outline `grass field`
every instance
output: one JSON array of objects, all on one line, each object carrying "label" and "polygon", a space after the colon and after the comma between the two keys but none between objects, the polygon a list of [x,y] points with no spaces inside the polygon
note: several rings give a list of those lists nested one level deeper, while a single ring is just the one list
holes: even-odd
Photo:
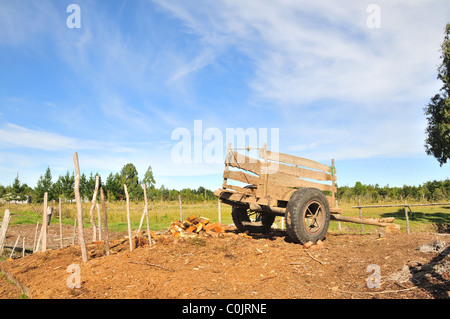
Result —
[{"label": "grass field", "polygon": [[[409,218],[411,232],[434,232],[450,230],[450,206],[424,206],[422,207],[412,207],[413,214]],[[180,219],[179,202],[155,202],[149,204],[149,213],[150,229],[155,230],[167,229],[171,222]],[[2,219],[5,209],[9,209],[12,214],[10,225],[42,223],[42,204],[28,204],[24,205],[12,204],[0,204],[0,215]],[[111,203],[107,203],[108,225],[111,231],[127,231],[126,206],[125,200]],[[218,221],[218,201],[208,201],[204,203],[190,204],[182,204],[183,219],[192,215],[206,217],[213,222]],[[402,232],[406,232],[406,221],[403,207],[385,207],[381,208],[362,208],[363,217],[377,218],[384,217],[395,217],[395,223],[400,224]],[[130,216],[132,229],[138,229],[144,206],[143,202],[130,202]],[[73,225],[77,214],[75,203],[62,203],[62,223],[68,225]],[[330,222],[330,232],[361,233],[361,225],[352,223],[342,223],[339,231],[337,222]],[[224,225],[233,223],[231,216],[231,206],[221,203],[221,221]],[[344,216],[359,217],[359,210],[351,207],[358,205],[355,203],[339,204],[344,210]],[[83,203],[83,214],[86,227],[90,227],[89,219],[90,203]],[[55,209],[51,222],[58,223],[58,203],[48,203]],[[376,231],[376,226],[364,225],[364,231],[368,233]],[[281,228],[281,217],[277,217],[274,227]],[[94,214],[97,216],[97,209]],[[382,203],[386,205],[390,203]]]}]

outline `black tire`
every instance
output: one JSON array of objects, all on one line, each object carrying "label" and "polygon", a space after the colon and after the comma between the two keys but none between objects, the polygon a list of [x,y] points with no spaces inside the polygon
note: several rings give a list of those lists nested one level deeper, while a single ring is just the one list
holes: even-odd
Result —
[{"label": "black tire", "polygon": [[[266,213],[261,213],[252,211],[244,207],[232,206],[232,218],[235,225],[239,231],[243,232],[247,231],[253,233],[265,233],[270,231],[272,225],[275,219],[275,215]],[[245,224],[247,222],[261,222],[261,226],[257,226]],[[250,217],[252,217],[252,221]]]},{"label": "black tire", "polygon": [[327,198],[319,189],[313,188],[300,188],[291,196],[286,209],[286,228],[288,236],[295,242],[304,244],[310,241],[314,243],[325,238],[329,226],[330,218],[330,213],[329,204]]}]

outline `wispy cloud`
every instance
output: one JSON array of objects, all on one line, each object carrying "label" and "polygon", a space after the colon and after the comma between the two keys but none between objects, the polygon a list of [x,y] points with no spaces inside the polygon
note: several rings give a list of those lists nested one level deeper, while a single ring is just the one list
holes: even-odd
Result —
[{"label": "wispy cloud", "polygon": [[10,123],[8,123],[0,128],[0,148],[24,148],[48,151],[77,150],[103,150],[107,149],[114,152],[134,152],[134,149],[123,145],[118,144],[106,143],[98,141],[82,140],[75,138],[64,136],[60,134],[45,131],[37,129],[31,129]]},{"label": "wispy cloud", "polygon": [[[173,15],[185,22],[186,27],[203,39],[219,34],[222,39],[234,39],[220,44],[232,46],[250,58],[253,63],[253,76],[246,82],[252,90],[253,103],[265,106],[259,112],[282,114],[282,122],[266,121],[263,125],[281,128],[282,148],[301,150],[322,157],[329,153],[348,158],[354,158],[378,156],[396,156],[422,152],[423,130],[422,107],[437,87],[434,75],[439,56],[438,50],[442,39],[442,31],[447,19],[448,3],[429,1],[377,1],[381,9],[382,25],[381,29],[370,29],[367,25],[367,11],[368,1],[258,1],[229,1],[207,2],[200,7],[184,1],[156,2]],[[316,141],[334,141],[325,145]]]}]

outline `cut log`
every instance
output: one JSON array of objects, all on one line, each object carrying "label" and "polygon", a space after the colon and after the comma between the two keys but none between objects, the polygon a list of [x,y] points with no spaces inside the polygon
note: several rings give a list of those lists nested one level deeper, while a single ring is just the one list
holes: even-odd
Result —
[{"label": "cut log", "polygon": [[368,220],[364,219],[355,218],[338,215],[330,215],[330,220],[338,221],[355,223],[360,224],[374,225],[375,226],[386,227],[391,225],[393,224],[387,223],[382,223]]}]

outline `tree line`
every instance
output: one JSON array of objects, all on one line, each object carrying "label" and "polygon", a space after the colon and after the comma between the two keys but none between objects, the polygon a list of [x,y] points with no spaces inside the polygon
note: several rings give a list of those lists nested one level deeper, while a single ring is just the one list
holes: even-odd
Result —
[{"label": "tree line", "polygon": [[447,179],[442,181],[430,181],[418,186],[411,186],[405,185],[401,187],[391,187],[388,185],[381,187],[377,184],[373,185],[365,185],[357,181],[353,187],[345,186],[337,187],[336,199],[346,202],[357,202],[359,198],[360,200],[367,203],[392,202],[397,202],[406,200],[420,202],[441,202],[450,200],[450,180]]},{"label": "tree line", "polygon": [[[176,201],[180,195],[183,201],[189,203],[201,202],[205,200],[211,200],[215,198],[212,191],[201,186],[196,189],[187,188],[180,190],[170,189],[162,185],[158,188],[155,187],[155,179],[150,165],[141,180],[134,164],[128,163],[118,173],[110,173],[105,182],[100,178],[100,185],[104,190],[107,201],[124,200],[125,196],[123,185],[127,184],[130,200],[144,200],[142,184],[146,185],[148,199],[155,201]],[[440,181],[430,181],[418,186],[391,187],[387,185],[382,187],[377,184],[373,185],[365,185],[358,181],[354,186],[337,186],[336,199],[342,202],[357,202],[359,198],[365,203],[392,202],[397,202],[405,200],[420,202],[439,202],[450,200],[450,179]],[[65,200],[74,200],[74,173],[67,173],[58,177],[54,183],[50,168],[47,168],[44,174],[40,176],[37,185],[33,188],[21,183],[18,174],[12,184],[5,187],[0,184],[0,197],[7,201],[16,200],[24,200],[27,196],[31,196],[34,202],[43,202],[44,192],[48,192],[48,200],[57,200],[61,197]],[[83,173],[80,177],[80,194],[83,199],[88,201],[92,199],[92,195],[95,188],[95,178],[97,174],[91,172],[88,177]]]},{"label": "tree line", "polygon": [[[162,185],[157,189],[151,166],[149,166],[142,179],[140,179],[136,167],[131,163],[125,164],[120,172],[114,173],[110,173],[104,182],[98,173],[95,174],[91,172],[89,176],[83,173],[80,177],[80,194],[82,199],[86,201],[91,200],[95,188],[96,176],[99,175],[99,184],[105,192],[105,196],[108,201],[125,200],[125,194],[123,184],[127,185],[130,200],[144,200],[144,195],[142,184],[146,185],[148,199],[155,201],[158,200],[169,201],[178,200],[179,194],[185,202],[193,203],[207,200],[214,199],[214,195],[212,191],[200,186],[196,189],[185,188],[179,191],[174,189],[169,189]],[[19,175],[17,175],[12,185],[6,186],[0,185],[0,197],[7,201],[23,201],[29,196],[35,202],[42,203],[46,191],[48,195],[48,200],[59,200],[59,198],[70,201],[74,199],[74,191],[75,177],[73,172],[60,175],[54,183],[50,168],[48,167],[43,175],[39,177],[37,184],[34,188],[20,182]]]}]

